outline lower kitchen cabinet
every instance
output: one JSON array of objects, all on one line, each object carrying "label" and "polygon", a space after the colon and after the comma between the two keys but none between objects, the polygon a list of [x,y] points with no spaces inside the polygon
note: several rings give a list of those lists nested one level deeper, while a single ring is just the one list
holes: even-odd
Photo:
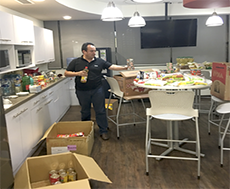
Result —
[{"label": "lower kitchen cabinet", "polygon": [[21,164],[29,154],[31,150],[31,145],[33,142],[33,137],[32,124],[30,110],[30,106],[31,106],[30,102],[27,102],[17,108],[6,114],[6,120],[8,136],[10,151],[12,163],[12,167],[13,171],[14,172],[18,170]]},{"label": "lower kitchen cabinet", "polygon": [[58,122],[70,107],[70,99],[69,88],[68,84],[70,80],[67,78],[53,86],[50,87],[50,89],[43,91],[39,94],[35,95],[35,97],[29,100],[18,107],[5,114],[7,127],[8,137],[12,162],[12,167],[14,176],[26,158],[31,155],[36,150],[35,146],[44,134],[47,129],[55,122]]}]

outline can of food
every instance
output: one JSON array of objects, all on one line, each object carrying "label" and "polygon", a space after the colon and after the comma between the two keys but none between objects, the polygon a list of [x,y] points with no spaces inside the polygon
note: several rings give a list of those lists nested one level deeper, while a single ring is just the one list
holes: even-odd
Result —
[{"label": "can of food", "polygon": [[63,169],[61,169],[58,171],[59,175],[63,172],[67,172]]},{"label": "can of food", "polygon": [[67,170],[67,174],[68,174],[73,171],[75,170],[72,168],[68,168]]},{"label": "can of food", "polygon": [[54,183],[54,185],[58,184],[62,184],[60,183],[62,182],[58,181]]},{"label": "can of food", "polygon": [[61,172],[60,177],[60,179],[61,183],[65,183],[68,182],[68,177],[66,172]]},{"label": "can of food", "polygon": [[57,171],[55,170],[51,170],[49,173],[49,178],[52,174],[56,173],[57,175]]},{"label": "can of food", "polygon": [[68,181],[75,181],[76,179],[76,173],[77,172],[73,171],[69,173],[68,176]]},{"label": "can of food", "polygon": [[50,178],[50,184],[53,185],[58,181],[60,180],[60,176],[57,174],[55,173],[51,175]]}]

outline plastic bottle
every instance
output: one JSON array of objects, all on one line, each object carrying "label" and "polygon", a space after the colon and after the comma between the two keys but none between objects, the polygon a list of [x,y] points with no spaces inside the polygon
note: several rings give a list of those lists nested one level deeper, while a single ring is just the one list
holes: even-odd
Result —
[{"label": "plastic bottle", "polygon": [[2,82],[2,84],[3,96],[9,96],[10,94],[10,81],[8,79],[4,79]]},{"label": "plastic bottle", "polygon": [[[86,83],[87,81],[87,76],[82,76],[81,79],[81,83]],[[88,68],[89,67],[85,66],[84,71],[89,72]]]},{"label": "plastic bottle", "polygon": [[26,72],[22,78],[22,91],[25,92],[29,92],[30,78],[27,74]]},{"label": "plastic bottle", "polygon": [[15,82],[15,93],[20,93],[22,90],[21,81],[20,77],[16,77]]}]

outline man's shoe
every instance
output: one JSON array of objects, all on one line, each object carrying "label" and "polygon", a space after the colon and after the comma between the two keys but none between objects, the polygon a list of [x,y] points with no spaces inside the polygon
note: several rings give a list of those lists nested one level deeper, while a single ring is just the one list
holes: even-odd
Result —
[{"label": "man's shoe", "polygon": [[108,140],[109,138],[109,137],[108,133],[103,133],[100,135],[103,140]]}]

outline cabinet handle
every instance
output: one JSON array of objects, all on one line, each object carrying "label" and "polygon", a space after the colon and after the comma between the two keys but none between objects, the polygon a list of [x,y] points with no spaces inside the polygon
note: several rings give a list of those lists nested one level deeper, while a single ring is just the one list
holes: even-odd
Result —
[{"label": "cabinet handle", "polygon": [[45,60],[38,60],[37,63],[41,63],[45,62]]},{"label": "cabinet handle", "polygon": [[26,108],[19,113],[21,114],[28,110],[28,108]]},{"label": "cabinet handle", "polygon": [[3,38],[0,39],[2,41],[11,41],[11,39]]},{"label": "cabinet handle", "polygon": [[38,101],[34,102],[34,106],[35,105],[41,100],[37,100]]},{"label": "cabinet handle", "polygon": [[49,105],[47,104],[51,103],[52,100],[51,100],[44,105]]},{"label": "cabinet handle", "polygon": [[46,95],[42,97],[43,99],[47,97],[47,95]]},{"label": "cabinet handle", "polygon": [[21,113],[18,113],[12,117],[15,118],[19,116],[20,114]]},{"label": "cabinet handle", "polygon": [[37,108],[37,112],[39,112],[42,108],[41,106],[38,110]]},{"label": "cabinet handle", "polygon": [[49,93],[49,95],[53,94],[53,91]]}]

